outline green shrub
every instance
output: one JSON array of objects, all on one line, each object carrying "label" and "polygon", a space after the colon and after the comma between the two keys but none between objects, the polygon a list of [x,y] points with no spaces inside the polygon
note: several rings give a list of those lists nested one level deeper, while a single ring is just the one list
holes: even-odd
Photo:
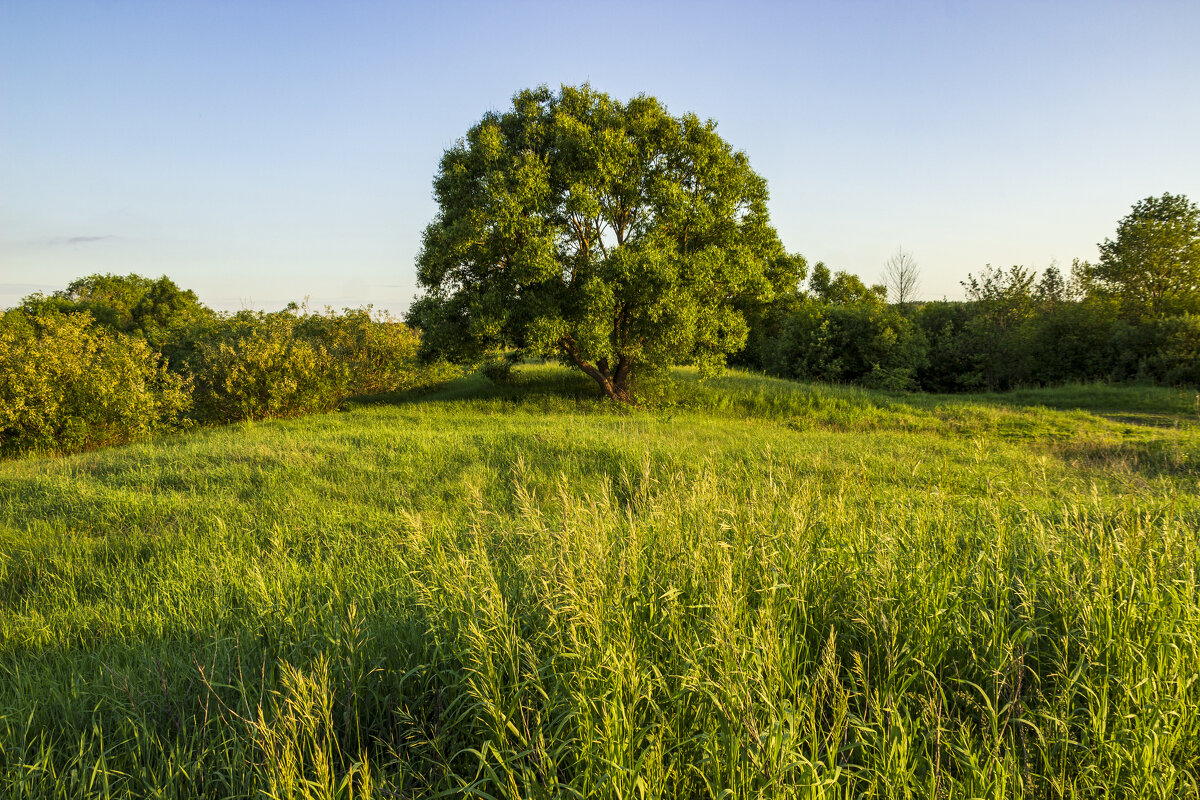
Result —
[{"label": "green shrub", "polygon": [[973,314],[972,305],[963,302],[947,301],[908,304],[903,311],[927,344],[927,359],[916,375],[921,390],[935,392],[961,392],[975,378],[973,354],[964,331]]},{"label": "green shrub", "polygon": [[926,347],[920,332],[894,307],[875,301],[865,301],[842,305],[808,300],[783,320],[779,337],[762,347],[765,370],[777,375],[805,380],[822,380],[834,382],[853,382],[885,389],[915,389],[915,374],[925,363]]},{"label": "green shrub", "polygon": [[509,384],[513,382],[512,369],[521,361],[521,355],[519,351],[494,351],[488,354],[479,368],[479,372],[494,384]]},{"label": "green shrub", "polygon": [[39,450],[67,451],[118,442],[188,421],[218,422],[288,416],[331,410],[348,397],[409,389],[451,377],[444,363],[417,365],[420,333],[386,314],[374,314],[370,308],[314,313],[294,305],[281,313],[243,312],[230,316],[213,312],[165,277],[155,280],[137,276],[93,275],[49,296],[34,293],[3,317],[0,346],[0,454]]},{"label": "green shrub", "polygon": [[1115,332],[1112,350],[1119,357],[1115,372],[1118,378],[1153,382],[1171,385],[1200,385],[1200,316],[1187,314],[1150,320],[1138,325],[1121,324]]},{"label": "green shrub", "polygon": [[371,307],[356,309],[344,309],[340,315],[327,310],[325,314],[306,314],[298,319],[297,330],[299,335],[320,346],[333,358],[348,368],[349,374],[346,390],[348,394],[357,395],[372,394],[412,388],[420,383],[424,373],[416,368],[420,337],[416,331],[384,312],[379,319],[373,318]]},{"label": "green shrub", "polygon": [[1033,385],[1047,385],[1074,381],[1083,382],[1114,378],[1114,365],[1117,360],[1113,340],[1115,329],[1125,324],[1119,322],[1112,304],[1089,299],[1081,302],[1069,302],[1057,303],[1045,309],[1030,322],[1032,332],[1028,340],[1031,351],[1031,370],[1021,382]]},{"label": "green shrub", "polygon": [[1152,354],[1150,365],[1158,380],[1166,384],[1200,386],[1200,314],[1188,314],[1161,319],[1158,324],[1163,330],[1163,345]]},{"label": "green shrub", "polygon": [[207,421],[227,421],[291,416],[309,412],[330,410],[344,397],[349,383],[349,366],[335,362],[324,347],[296,335],[297,317],[285,312],[269,314],[243,311],[218,323],[210,338],[197,343],[189,364],[195,383],[195,402],[198,418]]},{"label": "green shrub", "polygon": [[0,454],[9,455],[29,451],[68,451],[120,443],[172,426],[189,407],[186,379],[167,371],[159,356],[141,338],[118,333],[97,325],[88,313],[61,314],[44,307],[37,317],[15,308],[0,317]]},{"label": "green shrub", "polygon": [[97,325],[115,332],[138,335],[147,340],[151,347],[167,355],[177,339],[197,323],[215,318],[214,312],[202,304],[194,292],[181,289],[166,276],[154,279],[132,274],[126,276],[94,274],[74,281],[67,288],[48,297],[36,293],[24,299],[21,308],[31,315],[40,316],[47,312],[89,313]]},{"label": "green shrub", "polygon": [[416,357],[420,339],[415,331],[389,317],[372,320],[370,309],[346,310],[342,313],[311,314],[294,308],[278,313],[243,312],[203,328],[186,361],[196,387],[196,407],[199,418],[210,422],[281,417],[331,410],[347,397],[412,388],[420,383],[426,371],[417,368]]}]

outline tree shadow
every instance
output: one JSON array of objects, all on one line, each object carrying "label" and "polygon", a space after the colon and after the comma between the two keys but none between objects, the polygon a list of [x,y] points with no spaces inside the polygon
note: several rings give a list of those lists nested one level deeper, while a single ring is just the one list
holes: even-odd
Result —
[{"label": "tree shadow", "polygon": [[553,366],[534,364],[514,370],[506,380],[500,381],[493,380],[479,373],[474,373],[431,386],[353,397],[343,402],[341,410],[380,405],[407,406],[422,404],[448,404],[466,402],[526,403],[532,401],[566,401],[600,407],[613,404],[607,401],[594,381],[581,373]]}]

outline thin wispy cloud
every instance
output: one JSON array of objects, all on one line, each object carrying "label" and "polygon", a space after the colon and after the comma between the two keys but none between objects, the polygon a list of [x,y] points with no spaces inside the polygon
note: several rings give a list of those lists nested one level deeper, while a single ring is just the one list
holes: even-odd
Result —
[{"label": "thin wispy cloud", "polygon": [[65,245],[72,246],[89,244],[117,239],[117,235],[108,234],[104,235],[85,235],[65,237],[61,237],[50,239],[48,243],[52,245]]}]

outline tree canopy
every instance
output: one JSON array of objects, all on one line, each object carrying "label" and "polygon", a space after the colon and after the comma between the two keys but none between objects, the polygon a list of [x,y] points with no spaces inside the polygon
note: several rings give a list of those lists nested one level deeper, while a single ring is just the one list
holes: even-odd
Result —
[{"label": "tree canopy", "polygon": [[629,401],[633,372],[674,363],[693,363],[710,372],[741,347],[746,337],[745,309],[795,287],[804,268],[803,258],[787,255],[768,219],[766,181],[751,169],[747,157],[718,136],[715,123],[690,114],[673,118],[656,98],[641,95],[623,103],[587,86],[562,88],[557,94],[544,87],[517,93],[508,111],[488,113],[444,154],[433,187],[440,211],[425,231],[417,275],[424,294],[409,311],[409,322],[423,328],[426,353],[471,361],[492,349],[515,349],[530,355],[556,357],[585,371],[614,400]]},{"label": "tree canopy", "polygon": [[49,296],[33,295],[25,299],[22,308],[36,316],[40,310],[49,309],[63,313],[88,313],[101,325],[115,332],[140,334],[154,348],[159,349],[189,326],[199,321],[213,318],[213,311],[201,303],[194,291],[182,289],[164,275],[157,279],[136,275],[95,274],[73,281],[68,287]]},{"label": "tree canopy", "polygon": [[865,303],[886,303],[887,288],[881,284],[867,287],[859,277],[844,271],[832,272],[823,262],[819,262],[813,267],[809,282],[809,288],[812,296],[819,301],[835,305],[851,305]]},{"label": "tree canopy", "polygon": [[1149,197],[1135,204],[1130,213],[1118,223],[1116,239],[1106,239],[1100,246],[1099,263],[1087,265],[1086,277],[1094,291],[1114,297],[1128,316],[1134,319],[1200,311],[1200,209],[1185,196],[1166,193],[1159,197]]}]

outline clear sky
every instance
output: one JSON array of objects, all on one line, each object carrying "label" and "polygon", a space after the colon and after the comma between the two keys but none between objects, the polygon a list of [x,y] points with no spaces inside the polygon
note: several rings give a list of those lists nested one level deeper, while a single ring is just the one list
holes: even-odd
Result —
[{"label": "clear sky", "polygon": [[414,261],[423,228],[435,213],[430,187],[441,153],[488,109],[504,109],[520,88],[587,82],[617,97],[654,94],[676,115],[689,111],[717,120],[721,134],[769,181],[773,219],[787,248],[877,282],[885,259],[902,245],[919,263],[925,298],[961,297],[959,281],[986,265],[1042,267],[1091,257],[1135,201],[1169,191],[1200,199],[1200,2],[831,2],[827,3],[509,2],[82,2],[0,0],[0,308],[33,291],[61,289],[75,277],[101,272],[167,275],[217,309],[278,308],[291,301],[404,310],[416,291]]}]

